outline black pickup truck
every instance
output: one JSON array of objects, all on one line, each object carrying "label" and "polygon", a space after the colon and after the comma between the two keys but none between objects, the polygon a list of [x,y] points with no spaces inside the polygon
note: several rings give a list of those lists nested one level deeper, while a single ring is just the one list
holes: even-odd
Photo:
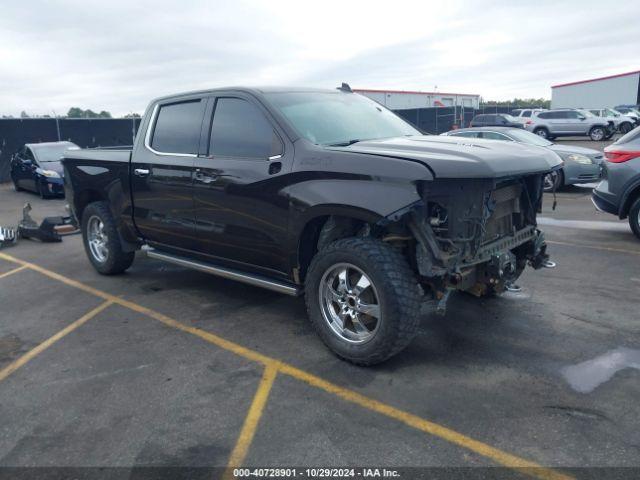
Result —
[{"label": "black pickup truck", "polygon": [[67,152],[64,160],[66,196],[82,229],[85,248],[92,265],[102,274],[120,274],[132,264],[136,250],[142,249],[148,256],[292,295],[305,294],[310,319],[323,341],[338,355],[362,366],[381,362],[405,348],[416,333],[422,310],[443,311],[450,292],[460,289],[479,296],[500,293],[511,286],[528,264],[538,269],[549,262],[543,235],[536,227],[536,215],[541,207],[544,175],[563,164],[551,150],[509,142],[425,135],[385,108],[343,86],[335,90],[280,88],[229,88],[181,94],[153,100],[146,112],[132,150],[80,150]]}]

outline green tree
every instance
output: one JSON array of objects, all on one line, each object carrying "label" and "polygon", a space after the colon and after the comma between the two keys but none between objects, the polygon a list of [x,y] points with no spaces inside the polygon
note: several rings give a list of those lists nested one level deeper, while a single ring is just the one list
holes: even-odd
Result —
[{"label": "green tree", "polygon": [[93,110],[89,109],[84,110],[78,107],[73,107],[68,110],[67,117],[70,118],[112,118],[110,112],[104,110],[99,113],[94,112]]}]

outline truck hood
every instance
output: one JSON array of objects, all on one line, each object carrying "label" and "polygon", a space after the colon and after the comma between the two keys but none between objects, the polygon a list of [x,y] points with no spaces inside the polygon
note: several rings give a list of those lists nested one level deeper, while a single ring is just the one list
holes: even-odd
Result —
[{"label": "truck hood", "polygon": [[422,136],[399,137],[359,142],[347,147],[334,147],[339,150],[405,159],[420,162],[429,168],[436,178],[496,178],[535,173],[547,172],[561,166],[563,162],[558,155],[546,148],[505,141],[429,135]]}]

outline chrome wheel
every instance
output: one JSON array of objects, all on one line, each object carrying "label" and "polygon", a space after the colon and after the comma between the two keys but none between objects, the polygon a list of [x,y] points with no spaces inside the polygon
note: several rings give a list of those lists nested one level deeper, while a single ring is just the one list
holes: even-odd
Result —
[{"label": "chrome wheel", "polygon": [[592,131],[590,136],[593,141],[601,141],[605,137],[605,133],[603,129],[601,128],[594,128]]},{"label": "chrome wheel", "polygon": [[107,260],[109,251],[108,250],[108,237],[105,230],[105,226],[102,220],[97,216],[91,216],[87,224],[87,239],[90,251],[95,260],[103,264]]},{"label": "chrome wheel", "polygon": [[354,265],[346,263],[341,263],[332,266],[323,274],[319,287],[319,300],[323,317],[334,333],[341,339],[354,344],[361,344],[371,340],[379,328],[381,321],[381,313],[378,294],[375,287],[370,279],[364,272]]}]

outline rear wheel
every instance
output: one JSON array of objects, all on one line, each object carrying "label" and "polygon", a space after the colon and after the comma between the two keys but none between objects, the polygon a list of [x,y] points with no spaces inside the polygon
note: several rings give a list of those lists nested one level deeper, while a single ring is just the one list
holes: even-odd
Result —
[{"label": "rear wheel", "polygon": [[121,273],[131,266],[135,256],[135,252],[127,252],[123,251],[116,225],[106,202],[95,202],[88,205],[85,209],[82,216],[82,229],[83,241],[86,253],[94,267],[100,274],[109,275]]},{"label": "rear wheel", "polygon": [[543,138],[548,139],[550,135],[548,129],[544,127],[539,127],[541,128],[536,128],[533,133]]},{"label": "rear wheel", "polygon": [[560,169],[555,171],[551,172],[545,176],[544,181],[544,192],[551,192],[559,190],[563,186],[564,182],[564,178],[563,173]]},{"label": "rear wheel", "polygon": [[635,201],[632,205],[629,212],[628,220],[631,228],[634,234],[640,239],[640,197],[635,200]]},{"label": "rear wheel", "polygon": [[607,134],[604,127],[598,126],[593,126],[589,132],[589,137],[590,137],[592,141],[600,141],[604,140]]},{"label": "rear wheel", "polygon": [[334,241],[313,257],[305,282],[306,302],[310,320],[324,343],[338,356],[359,365],[372,365],[382,362],[401,351],[411,342],[417,331],[420,313],[422,295],[417,280],[403,256],[391,247],[378,240],[356,237]]}]

